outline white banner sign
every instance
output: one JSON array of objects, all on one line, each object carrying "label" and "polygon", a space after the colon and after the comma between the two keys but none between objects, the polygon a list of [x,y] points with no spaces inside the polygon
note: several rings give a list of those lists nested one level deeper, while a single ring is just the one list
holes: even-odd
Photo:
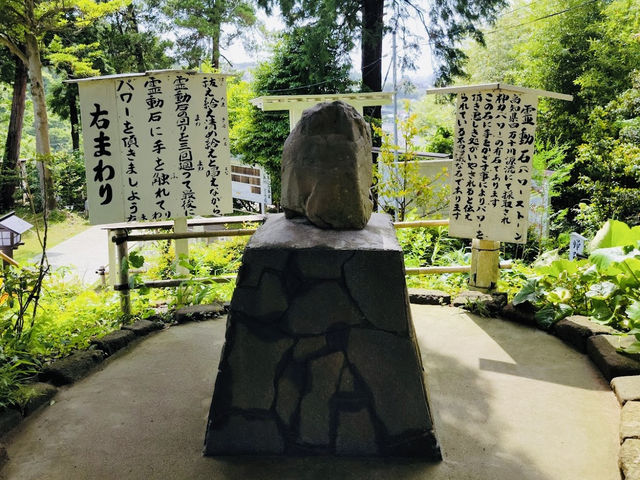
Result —
[{"label": "white banner sign", "polygon": [[497,90],[482,90],[458,93],[453,164],[450,175],[451,183],[451,197],[449,234],[455,237],[470,238],[519,243],[525,243],[527,234],[532,160],[533,156],[537,107],[537,94]]},{"label": "white banner sign", "polygon": [[90,222],[94,224],[127,221],[159,220],[197,215],[218,215],[232,211],[228,125],[225,76],[178,71],[167,71],[99,78],[79,82]]}]

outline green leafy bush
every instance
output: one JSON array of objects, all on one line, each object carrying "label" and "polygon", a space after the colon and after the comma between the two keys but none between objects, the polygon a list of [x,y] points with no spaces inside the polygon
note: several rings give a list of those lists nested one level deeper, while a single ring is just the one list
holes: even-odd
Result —
[{"label": "green leafy bush", "polygon": [[536,276],[530,279],[514,299],[514,304],[528,302],[537,307],[536,319],[543,328],[548,328],[559,320],[573,314],[589,315],[596,322],[612,326],[622,331],[640,332],[640,227],[629,228],[625,223],[610,219],[597,233],[591,243],[591,253],[588,260],[570,261],[566,259],[556,259],[547,264],[535,268]]}]

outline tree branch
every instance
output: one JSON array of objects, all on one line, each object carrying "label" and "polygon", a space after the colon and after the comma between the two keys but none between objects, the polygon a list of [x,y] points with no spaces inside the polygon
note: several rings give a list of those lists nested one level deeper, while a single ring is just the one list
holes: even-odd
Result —
[{"label": "tree branch", "polygon": [[28,59],[26,55],[10,37],[6,33],[0,32],[0,43],[8,48],[10,52],[20,59],[24,64],[24,65],[28,67]]}]

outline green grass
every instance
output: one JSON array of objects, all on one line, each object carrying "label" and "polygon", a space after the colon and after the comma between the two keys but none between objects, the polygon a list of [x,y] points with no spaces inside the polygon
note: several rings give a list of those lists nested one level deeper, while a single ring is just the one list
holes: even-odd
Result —
[{"label": "green grass", "polygon": [[[77,213],[59,210],[50,213],[47,240],[47,249],[53,247],[90,227],[88,220]],[[24,245],[19,246],[14,252],[14,259],[19,263],[27,263],[32,261],[32,259],[41,253],[41,246],[36,233],[36,225],[40,231],[41,235],[43,234],[42,214],[34,214],[28,211],[24,211],[17,210],[16,214],[28,222],[34,225],[34,228],[24,234],[22,238]]]}]

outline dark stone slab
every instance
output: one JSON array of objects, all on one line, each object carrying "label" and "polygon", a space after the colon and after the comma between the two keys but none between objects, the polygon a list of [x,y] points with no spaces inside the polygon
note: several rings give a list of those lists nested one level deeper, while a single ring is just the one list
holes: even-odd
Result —
[{"label": "dark stone slab", "polygon": [[376,415],[385,426],[389,436],[399,435],[419,426],[427,430],[432,428],[422,376],[422,372],[414,345],[409,338],[404,338],[388,333],[376,330],[353,329],[350,336],[348,355],[349,361],[370,390]]},{"label": "dark stone slab", "polygon": [[483,293],[483,292],[468,290],[459,293],[452,302],[453,306],[465,309],[472,313],[481,314],[497,315],[507,303],[507,297],[506,293]]},{"label": "dark stone slab", "polygon": [[43,370],[39,375],[39,379],[45,382],[50,382],[57,386],[73,383],[87,375],[95,366],[103,360],[105,352],[98,350],[85,351],[77,352],[65,358],[58,360],[47,366]]},{"label": "dark stone slab", "polygon": [[278,274],[266,270],[261,277],[258,288],[248,288],[243,286],[237,287],[234,293],[231,304],[231,312],[236,311],[251,317],[267,320],[278,318],[287,310],[288,306],[287,296],[282,279]]},{"label": "dark stone slab", "polygon": [[500,313],[500,318],[524,325],[533,327],[537,327],[537,323],[535,317],[535,307],[528,302],[516,305],[512,303],[507,303],[502,309]]},{"label": "dark stone slab", "polygon": [[288,330],[297,336],[302,335],[316,335],[325,333],[331,330],[342,329],[349,325],[358,325],[362,323],[364,318],[350,297],[337,282],[325,281],[314,285],[297,296],[292,300],[286,315],[285,320]]},{"label": "dark stone slab", "polygon": [[91,340],[91,344],[96,346],[100,350],[104,351],[108,355],[112,355],[117,351],[123,348],[136,338],[135,332],[128,330],[118,330],[120,331],[115,331],[96,339]]},{"label": "dark stone slab", "polygon": [[274,380],[278,366],[284,354],[294,344],[293,340],[286,338],[260,338],[259,331],[249,329],[245,325],[238,323],[235,328],[234,341],[242,348],[231,348],[225,360],[229,372],[228,377],[228,391],[230,395],[232,409],[260,409],[269,410],[275,399]]},{"label": "dark stone slab", "polygon": [[0,443],[0,472],[4,466],[9,459],[8,453],[6,448],[5,445]]},{"label": "dark stone slab", "polygon": [[335,352],[327,356],[312,361],[309,367],[309,391],[302,399],[300,407],[300,441],[305,444],[329,447],[332,409],[330,403],[338,388],[340,377],[340,373],[343,369],[345,358],[343,352]]},{"label": "dark stone slab", "polygon": [[590,321],[588,317],[582,316],[571,316],[557,322],[554,327],[555,333],[557,336],[572,346],[577,350],[586,354],[587,348],[587,339],[592,336],[606,334],[612,335],[616,332],[613,328]]},{"label": "dark stone slab", "polygon": [[284,442],[275,420],[271,418],[256,416],[252,417],[248,415],[246,417],[239,414],[228,417],[224,423],[216,428],[216,435],[211,435],[212,429],[208,429],[205,445],[204,454],[220,456],[229,455],[240,455],[255,451],[270,455],[279,455],[284,453]]},{"label": "dark stone slab", "polygon": [[24,414],[25,416],[29,415],[35,411],[41,406],[48,403],[56,395],[58,388],[48,383],[38,382],[29,385],[25,387],[28,399],[23,408]]},{"label": "dark stone slab", "polygon": [[336,454],[340,455],[351,456],[371,455],[372,452],[378,452],[378,446],[374,438],[376,438],[372,420],[368,411],[364,409],[355,412],[343,411],[339,412],[336,445]]},{"label": "dark stone slab", "polygon": [[344,264],[353,254],[347,251],[343,252],[336,252],[329,257],[320,249],[314,249],[312,250],[301,250],[296,252],[295,257],[295,266],[299,271],[301,277],[308,279],[333,280],[342,278],[342,269]]},{"label": "dark stone slab", "polygon": [[247,249],[243,255],[242,264],[239,270],[237,282],[237,287],[249,287],[254,288],[259,286],[261,277],[264,271],[269,271],[277,274],[283,271],[289,259],[290,252],[278,249],[269,249],[269,253],[254,249]]},{"label": "dark stone slab", "polygon": [[22,414],[17,410],[8,408],[6,409],[0,410],[0,438],[17,426],[22,420]]},{"label": "dark stone slab", "polygon": [[298,361],[302,361],[307,360],[311,357],[315,357],[320,356],[322,352],[328,351],[326,338],[323,334],[318,336],[306,337],[300,338],[297,342],[293,351],[293,360]]},{"label": "dark stone slab", "polygon": [[130,325],[125,325],[121,328],[124,330],[129,330],[133,332],[136,336],[144,336],[154,331],[159,330],[164,328],[164,323],[157,321],[153,321],[145,319],[141,319],[136,321]]},{"label": "dark stone slab", "polygon": [[412,288],[408,289],[409,301],[414,304],[437,305],[447,305],[451,303],[451,295],[446,292],[439,290],[427,289]]},{"label": "dark stone slab", "polygon": [[640,361],[634,359],[630,357],[617,352],[617,348],[623,346],[625,342],[630,342],[633,337],[626,339],[625,337],[608,335],[597,335],[587,338],[587,353],[593,362],[600,370],[605,378],[610,381],[614,377],[640,374]]},{"label": "dark stone slab", "polygon": [[203,304],[201,305],[192,305],[181,308],[175,311],[175,321],[178,323],[184,323],[190,321],[199,321],[218,317],[224,313],[224,307],[220,304]]},{"label": "dark stone slab", "polygon": [[370,322],[379,329],[403,334],[407,334],[407,322],[409,306],[405,280],[402,253],[394,251],[383,251],[375,252],[359,251],[345,264],[344,269],[345,281],[351,295],[366,318]]}]

